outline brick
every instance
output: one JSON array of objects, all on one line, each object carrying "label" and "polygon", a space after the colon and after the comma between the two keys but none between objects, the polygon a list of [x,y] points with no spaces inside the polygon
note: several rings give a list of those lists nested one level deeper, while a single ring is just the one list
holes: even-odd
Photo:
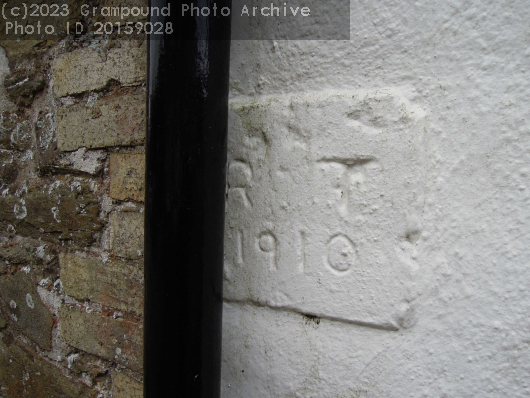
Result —
[{"label": "brick", "polygon": [[131,378],[123,373],[114,371],[112,374],[112,380],[113,384],[112,388],[113,398],[143,398],[143,384]]},{"label": "brick", "polygon": [[96,398],[97,394],[95,391],[91,390],[81,383],[74,380],[63,375],[60,369],[45,360],[38,357],[27,350],[16,345],[16,343],[6,344],[0,340],[0,387],[1,385],[0,394],[6,398],[19,398],[19,397],[30,398]]},{"label": "brick", "polygon": [[131,259],[136,259],[143,256],[144,244],[144,214],[135,212],[117,212],[110,214],[111,236],[111,248],[114,253],[119,256]]},{"label": "brick", "polygon": [[72,151],[81,147],[94,148],[113,147],[113,146],[142,144],[145,137],[145,118],[146,114],[145,103],[145,95],[141,93],[121,96],[111,96],[99,99],[92,107],[88,107],[83,104],[78,104],[59,109],[57,113],[57,133],[58,148],[63,151]]},{"label": "brick", "polygon": [[46,350],[51,350],[51,333],[53,321],[50,312],[41,301],[38,293],[29,276],[22,272],[18,272],[16,275],[0,277],[0,293],[10,313],[12,324],[21,330],[25,335],[38,344],[42,348]]},{"label": "brick", "polygon": [[110,196],[115,199],[120,200],[131,200],[143,202],[145,194],[145,154],[111,154],[110,159]]},{"label": "brick", "polygon": [[89,313],[76,307],[63,306],[60,311],[61,328],[65,342],[70,345],[89,353],[117,363],[136,371],[142,371],[143,364],[143,325],[141,321],[120,318],[116,319],[94,311]]},{"label": "brick", "polygon": [[85,299],[124,311],[131,311],[141,315],[143,311],[143,267],[139,267],[120,261],[104,263],[98,258],[89,258],[64,252],[60,257],[60,276],[64,291],[68,295],[80,300]]},{"label": "brick", "polygon": [[88,48],[81,49],[59,56],[53,64],[54,82],[54,92],[59,97],[77,94],[84,92],[103,89],[112,79],[124,86],[128,86],[141,84],[146,79],[146,45],[132,40],[121,42],[121,48],[113,48],[104,53]]}]

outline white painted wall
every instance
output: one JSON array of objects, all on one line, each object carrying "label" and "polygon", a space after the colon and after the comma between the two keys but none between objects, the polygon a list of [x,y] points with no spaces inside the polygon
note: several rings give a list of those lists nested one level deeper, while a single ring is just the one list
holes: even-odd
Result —
[{"label": "white painted wall", "polygon": [[[351,42],[315,41],[233,42],[231,76],[230,186],[227,222],[222,397],[530,397],[530,72],[530,8],[527,1],[458,0],[394,1],[352,1]],[[319,315],[320,319],[305,318],[302,314]],[[347,237],[335,244],[337,234]]]}]

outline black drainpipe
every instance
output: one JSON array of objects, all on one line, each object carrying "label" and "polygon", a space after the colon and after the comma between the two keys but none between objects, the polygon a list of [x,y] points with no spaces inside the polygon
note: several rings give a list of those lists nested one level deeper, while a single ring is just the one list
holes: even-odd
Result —
[{"label": "black drainpipe", "polygon": [[151,36],[149,42],[148,97],[146,152],[145,266],[144,398],[219,397],[220,388],[223,251],[225,196],[230,30],[230,17],[220,17],[220,8],[231,7],[231,0],[194,0],[194,6],[213,8],[216,2],[218,16],[181,18],[182,3],[165,0],[150,0],[150,7],[170,7],[170,16],[150,17],[153,24],[161,22],[166,32],[163,36]]}]

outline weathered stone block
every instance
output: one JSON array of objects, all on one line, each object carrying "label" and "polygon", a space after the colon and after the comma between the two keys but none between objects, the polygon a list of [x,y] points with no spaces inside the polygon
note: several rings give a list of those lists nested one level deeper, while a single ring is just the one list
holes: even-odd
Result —
[{"label": "weathered stone block", "polygon": [[115,199],[120,200],[125,200],[144,201],[145,187],[145,154],[111,154],[110,161],[110,176],[111,180],[110,189],[110,196]]},{"label": "weathered stone block", "polygon": [[118,318],[118,319],[95,312],[88,313],[83,309],[73,307],[63,306],[60,311],[61,327],[64,339],[68,344],[94,355],[110,360],[136,371],[142,371],[143,355],[143,325],[141,321]]},{"label": "weathered stone block", "polygon": [[143,398],[143,384],[131,378],[123,373],[114,371],[112,374],[112,379],[113,385],[112,390],[113,394],[113,398]]},{"label": "weathered stone block", "polygon": [[14,264],[18,265],[25,264],[29,264],[33,265],[40,264],[47,264],[54,260],[56,256],[54,248],[38,240],[17,236],[12,239],[5,241],[0,246],[0,259],[5,261],[10,264]]},{"label": "weathered stone block", "polygon": [[121,48],[112,48],[106,53],[101,53],[93,49],[79,49],[61,56],[56,59],[53,66],[53,71],[55,80],[54,89],[55,94],[59,97],[76,94],[88,91],[103,89],[111,80],[117,81],[123,85],[138,85],[146,79],[146,45],[133,40],[121,42]]},{"label": "weathered stone block", "polygon": [[0,277],[0,294],[5,302],[11,314],[13,324],[20,328],[24,334],[41,346],[41,348],[48,350],[51,349],[51,342],[52,316],[48,310],[41,301],[38,293],[29,276],[19,271],[16,275]]},{"label": "weathered stone block", "polygon": [[48,362],[34,355],[30,352],[17,346],[13,343],[9,345],[3,344],[0,339],[0,393],[2,397],[9,398],[17,398],[21,397],[28,398],[95,398],[97,394],[95,391],[91,390],[81,383],[64,376],[59,368]]},{"label": "weathered stone block", "polygon": [[138,314],[143,314],[143,269],[121,261],[115,261],[108,263],[103,263],[101,259],[83,257],[73,254],[65,253],[60,256],[61,280],[65,294],[81,300],[86,299],[125,311],[133,311]]},{"label": "weathered stone block", "polygon": [[94,148],[141,144],[145,137],[145,94],[135,94],[116,97],[111,96],[100,99],[91,107],[80,104],[60,109],[57,113],[57,120],[58,148],[63,151],[72,151],[81,147]]},{"label": "weathered stone block", "polygon": [[10,264],[27,264],[32,262],[35,258],[34,254],[29,246],[20,244],[22,242],[17,242],[13,241],[8,241],[0,245],[0,259],[4,260]]},{"label": "weathered stone block", "polygon": [[120,212],[110,214],[111,236],[111,249],[119,256],[132,259],[136,259],[143,256],[144,244],[144,217],[143,213],[131,212]]},{"label": "weathered stone block", "polygon": [[396,88],[352,91],[335,91],[232,101],[229,122],[227,212],[225,234],[225,297],[230,300],[251,301],[270,306],[391,330],[407,327],[416,265],[413,258],[416,240],[420,237],[424,202],[424,150],[422,138],[426,121],[426,112],[412,103]]},{"label": "weathered stone block", "polygon": [[78,182],[68,183],[61,181],[57,181],[50,187],[46,187],[39,191],[30,192],[22,198],[12,196],[0,197],[0,224],[12,224],[18,232],[31,235],[40,235],[61,240],[74,240],[80,243],[91,243],[95,231],[101,230],[101,222],[99,218],[99,204],[96,197],[84,183]]},{"label": "weathered stone block", "polygon": [[[0,40],[0,44],[5,50],[10,61],[14,63],[13,61],[25,57],[33,56],[37,53],[36,49],[45,44],[47,45],[46,40],[22,40],[18,41],[14,40],[4,39]],[[4,28],[5,30],[5,26],[0,21],[0,29]]]},{"label": "weathered stone block", "polygon": [[7,91],[9,98],[15,103],[20,106],[30,106],[36,94],[45,87],[46,83],[43,77],[37,74],[31,73],[23,69],[21,69],[6,77],[4,81],[4,85]]}]

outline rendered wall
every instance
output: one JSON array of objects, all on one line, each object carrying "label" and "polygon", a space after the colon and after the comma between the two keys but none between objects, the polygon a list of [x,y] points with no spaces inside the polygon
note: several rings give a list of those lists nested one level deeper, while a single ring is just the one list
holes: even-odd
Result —
[{"label": "rendered wall", "polygon": [[232,397],[529,397],[529,253],[528,249],[530,109],[528,6],[525,1],[432,1],[410,2],[353,0],[351,4],[351,41],[275,41],[236,42],[232,43],[230,159],[227,217],[222,396]]},{"label": "rendered wall", "polygon": [[[529,12],[524,1],[352,2],[352,41],[234,42],[232,47],[230,137],[227,217],[222,391],[224,397],[528,397],[529,302],[527,261],[528,180]],[[0,52],[0,230],[0,396],[7,397],[141,397],[143,137],[144,116],[145,44],[65,37],[55,42],[2,42]]]}]

